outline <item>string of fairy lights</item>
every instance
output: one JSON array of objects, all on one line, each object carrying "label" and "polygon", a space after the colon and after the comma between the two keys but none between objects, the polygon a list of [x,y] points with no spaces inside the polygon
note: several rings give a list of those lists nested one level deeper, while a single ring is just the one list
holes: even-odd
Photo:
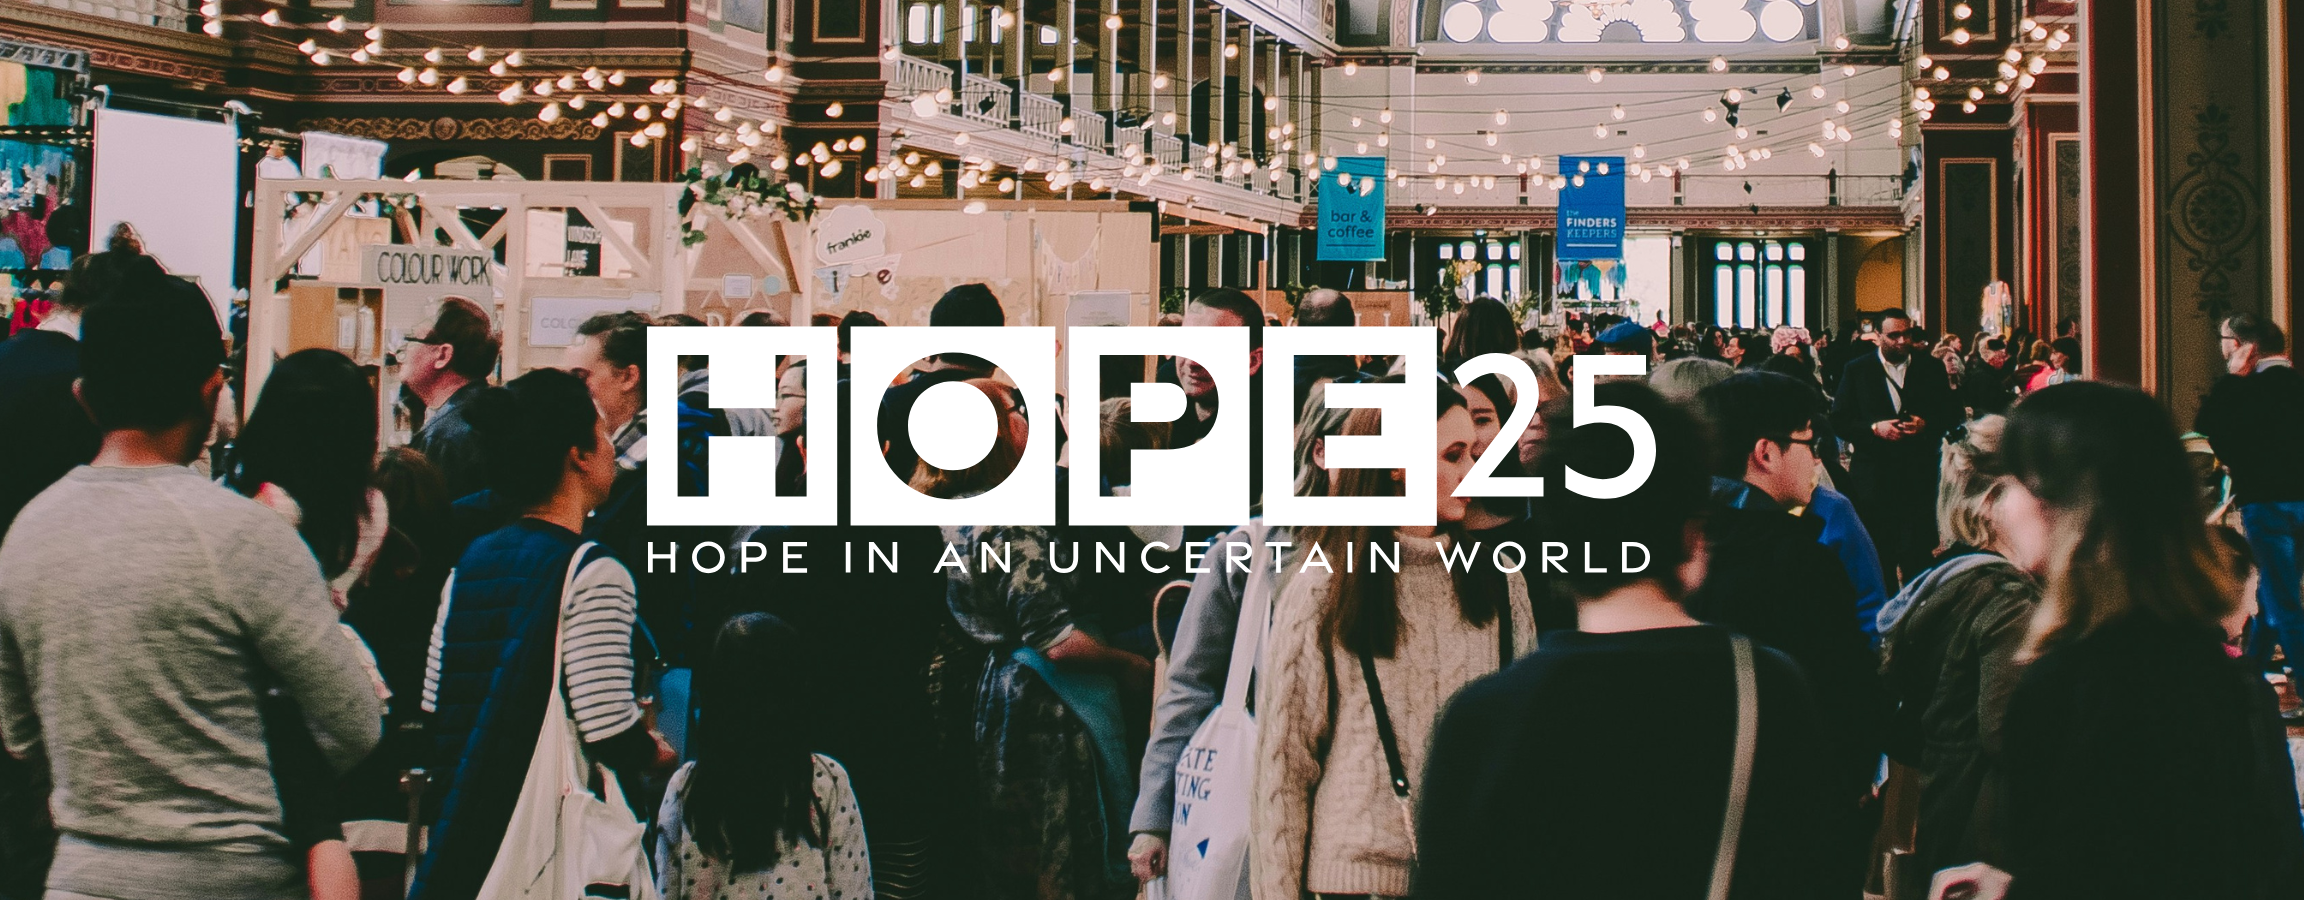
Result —
[{"label": "string of fairy lights", "polygon": [[[1901,144],[1905,126],[1904,103],[1871,103],[1883,92],[1907,94],[1915,118],[1928,121],[1940,99],[1930,87],[1899,80],[1831,100],[1820,64],[1817,78],[1798,77],[1719,92],[1660,91],[1661,99],[1538,112],[1539,116],[1593,112],[1592,139],[1607,143],[1635,128],[1691,114],[1685,106],[1693,98],[1705,124],[1724,123],[1724,131],[1575,153],[1514,155],[1503,142],[1555,139],[1587,130],[1582,125],[1510,129],[1511,109],[1495,108],[1492,127],[1417,131],[1417,122],[1489,115],[1475,110],[1424,108],[1411,88],[1402,124],[1391,90],[1363,97],[1333,91],[1319,98],[1331,116],[1348,111],[1352,131],[1330,130],[1316,151],[1293,120],[1267,125],[1263,152],[1238,140],[1180,147],[1199,158],[1162,159],[1151,141],[1176,141],[1177,108],[1157,109],[1172,80],[1167,72],[1153,72],[1142,134],[1107,156],[1073,144],[1044,159],[1034,154],[1006,165],[975,143],[967,117],[952,114],[956,98],[949,85],[895,99],[923,121],[952,116],[951,150],[929,149],[899,132],[883,163],[864,168],[866,183],[892,181],[918,189],[944,174],[948,156],[964,193],[990,185],[1005,195],[1016,190],[1019,177],[1038,176],[1052,193],[1082,186],[1093,192],[1145,193],[1156,179],[1220,180],[1253,190],[1259,172],[1275,186],[1295,172],[1320,183],[1338,170],[1338,139],[1348,139],[1356,155],[1402,153],[1400,164],[1389,162],[1382,178],[1406,189],[1420,167],[1437,191],[1455,194],[1520,184],[1556,190],[1579,183],[1592,171],[1559,171],[1562,156],[1622,155],[1626,176],[1644,181],[1713,164],[1731,173],[1802,149],[1819,158],[1879,127]],[[694,121],[677,146],[693,158],[710,147],[731,167],[749,162],[783,176],[805,168],[826,179],[842,174],[848,156],[871,146],[863,133],[802,149],[783,147],[777,121],[704,96],[719,79],[707,74],[647,80],[644,90],[621,68],[531,66],[522,50],[495,51],[482,46],[386,47],[399,34],[323,12],[274,8],[247,19],[265,27],[251,36],[293,48],[317,67],[339,64],[397,66],[399,83],[459,95],[485,90],[507,105],[536,103],[536,119],[548,123],[577,117],[602,130],[622,121],[633,126],[628,141],[637,148],[670,138],[683,112],[695,111],[713,124]],[[1988,89],[2001,96],[2029,89],[2055,53],[2073,40],[2068,29],[2025,19]],[[1799,113],[1823,113],[1810,132],[1760,131],[1738,119],[1746,102],[1786,115],[1800,94],[1808,96]],[[196,7],[206,34],[222,36],[227,19],[218,0]],[[1261,99],[1265,113],[1297,112],[1306,93],[1272,94]],[[1921,55],[1914,80],[1952,82],[1952,69]],[[1353,99],[1379,99],[1376,134],[1360,134],[1367,110],[1346,106]],[[1332,184],[1365,194],[1374,190],[1376,177],[1339,174]],[[993,29],[1013,29],[1015,14],[996,6],[988,10]],[[1054,125],[1058,135],[1070,139],[1080,124],[1067,110]],[[1988,88],[1967,84],[1962,108],[1972,113]],[[779,60],[760,74],[771,85],[791,76]],[[1736,68],[1727,55],[1715,55],[1706,69],[1724,75]],[[1067,64],[1042,74],[1053,87],[1072,74]],[[1595,64],[1584,72],[1593,85],[1606,81],[1609,68]],[[823,107],[826,120],[842,119],[845,105],[836,100]],[[1475,66],[1460,73],[1468,86],[1479,86],[1484,72]],[[1962,26],[1946,37],[1959,46],[1974,38]],[[1858,75],[1858,65],[1841,63],[1842,86]],[[1360,63],[1347,59],[1340,68],[1347,78],[1359,75]],[[1237,42],[1221,47],[1227,62],[1240,56]],[[894,44],[883,47],[883,58],[895,62],[900,52]],[[1409,133],[1396,138],[1393,125],[1408,124]],[[1103,24],[1114,31],[1122,24],[1113,15]],[[1851,50],[1845,36],[1833,48]],[[1654,116],[1635,112],[1671,108]]]}]

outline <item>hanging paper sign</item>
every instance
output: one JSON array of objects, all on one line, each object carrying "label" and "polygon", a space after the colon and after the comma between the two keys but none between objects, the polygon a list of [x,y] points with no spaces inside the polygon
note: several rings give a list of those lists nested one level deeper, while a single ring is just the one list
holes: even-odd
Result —
[{"label": "hanging paper sign", "polygon": [[1386,197],[1386,161],[1384,157],[1367,156],[1363,157],[1338,157],[1335,171],[1321,171],[1318,192],[1318,259],[1325,261],[1364,261],[1385,259]]},{"label": "hanging paper sign", "polygon": [[1625,216],[1624,160],[1620,157],[1563,157],[1559,160],[1560,172],[1571,180],[1559,191],[1557,257],[1561,261],[1622,259]]}]

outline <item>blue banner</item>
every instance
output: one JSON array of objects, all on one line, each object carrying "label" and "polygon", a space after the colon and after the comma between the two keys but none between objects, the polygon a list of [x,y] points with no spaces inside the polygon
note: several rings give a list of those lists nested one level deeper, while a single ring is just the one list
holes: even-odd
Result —
[{"label": "blue banner", "polygon": [[1318,221],[1317,258],[1324,261],[1364,261],[1385,259],[1386,187],[1386,158],[1377,156],[1339,157],[1335,171],[1321,171],[1318,187]]},{"label": "blue banner", "polygon": [[1564,157],[1559,160],[1559,173],[1570,180],[1558,193],[1556,259],[1562,261],[1622,259],[1625,222],[1624,160],[1620,157]]}]

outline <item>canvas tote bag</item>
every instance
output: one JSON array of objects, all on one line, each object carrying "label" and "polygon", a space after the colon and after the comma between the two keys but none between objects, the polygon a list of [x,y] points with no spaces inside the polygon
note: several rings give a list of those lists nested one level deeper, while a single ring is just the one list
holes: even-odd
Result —
[{"label": "canvas tote bag", "polygon": [[[578,549],[563,580],[561,627],[556,630],[548,701],[533,756],[503,842],[478,895],[479,900],[580,900],[591,885],[619,885],[631,900],[655,900],[658,896],[643,845],[644,829],[628,805],[613,773],[583,758],[582,743],[564,702],[562,662],[566,607],[574,578],[591,559],[596,545],[588,542]],[[595,772],[600,776],[604,796],[594,796],[587,783]]]},{"label": "canvas tote bag", "polygon": [[1177,762],[1165,894],[1173,900],[1245,900],[1248,896],[1250,794],[1256,739],[1256,723],[1246,706],[1250,683],[1261,653],[1270,617],[1272,578],[1264,547],[1266,532],[1260,522],[1251,525],[1251,571],[1243,589],[1240,612],[1223,696],[1189,741]]}]

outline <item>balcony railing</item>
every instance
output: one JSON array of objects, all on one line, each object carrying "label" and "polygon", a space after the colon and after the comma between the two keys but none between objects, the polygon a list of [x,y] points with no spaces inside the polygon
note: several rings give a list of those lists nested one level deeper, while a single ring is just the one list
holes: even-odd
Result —
[{"label": "balcony railing", "polygon": [[1020,95],[1017,126],[1020,131],[1053,142],[1059,139],[1059,128],[1064,115],[1061,103],[1053,98],[1028,91]]},{"label": "balcony railing", "polygon": [[[1653,174],[1648,181],[1626,178],[1626,204],[1635,207],[1750,207],[1894,206],[1902,202],[1902,178],[1883,175],[1840,176],[1689,172],[1681,174],[1676,184],[1670,174]],[[1406,186],[1389,185],[1387,202],[1396,205],[1427,203],[1452,207],[1523,206],[1519,174],[1497,174],[1494,189],[1468,185],[1459,193],[1454,187],[1472,174],[1448,175],[1449,188],[1437,188],[1429,174],[1418,173],[1410,177]],[[1525,194],[1527,207],[1553,207],[1559,195],[1531,176]],[[1540,174],[1547,178],[1554,174],[1548,170]]]},{"label": "balcony railing", "polygon": [[110,19],[178,31],[188,30],[190,18],[187,10],[198,5],[167,0],[27,0],[33,5],[42,6]]},{"label": "balcony railing", "polygon": [[1074,128],[1070,136],[1074,144],[1094,152],[1103,153],[1111,152],[1107,118],[1102,114],[1086,110],[1077,109],[1070,115],[1074,122]]},{"label": "balcony railing", "polygon": [[1182,139],[1172,134],[1160,133],[1152,133],[1148,141],[1147,152],[1169,172],[1173,172],[1185,162],[1184,143]]},{"label": "balcony railing", "polygon": [[889,83],[890,96],[906,100],[922,94],[932,95],[937,91],[951,87],[952,70],[944,66],[905,55],[898,55],[895,59],[894,71]]},{"label": "balcony railing", "polygon": [[959,116],[972,122],[1004,128],[1009,125],[1013,104],[1013,89],[992,79],[970,74],[963,74],[960,101]]}]

